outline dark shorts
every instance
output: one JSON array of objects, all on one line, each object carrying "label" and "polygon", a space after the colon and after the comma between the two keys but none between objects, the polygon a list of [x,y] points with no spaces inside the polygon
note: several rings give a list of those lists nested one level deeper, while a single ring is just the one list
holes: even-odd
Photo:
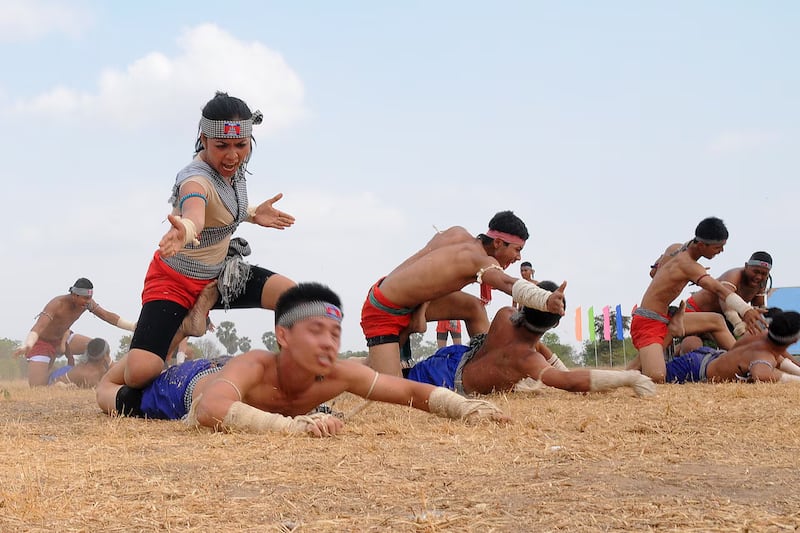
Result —
[{"label": "dark shorts", "polygon": [[[131,349],[140,349],[153,353],[166,360],[170,343],[189,310],[184,306],[171,300],[152,300],[143,303],[135,331],[131,341]],[[264,285],[275,272],[256,266],[251,266],[249,277],[244,290],[239,296],[230,302],[230,308],[236,309],[255,308],[261,308],[261,298]],[[212,308],[221,310],[223,306],[219,300]]]},{"label": "dark shorts", "polygon": [[703,346],[693,351],[673,359],[667,363],[665,383],[707,382],[706,370],[709,363],[717,358],[726,352]]},{"label": "dark shorts", "polygon": [[441,348],[431,356],[415,364],[409,371],[407,379],[436,386],[447,388],[451,390],[456,390],[455,380],[456,372],[463,356],[471,347],[464,345],[453,345]]},{"label": "dark shorts", "polygon": [[232,357],[221,357],[214,359],[201,359],[189,361],[171,367],[162,373],[151,383],[143,389],[135,389],[125,386],[121,387],[116,396],[116,410],[120,415],[147,418],[173,420],[179,420],[188,413],[188,408],[191,404],[191,390],[188,391],[189,397],[187,403],[187,388],[194,385],[193,380],[204,375],[219,371]]}]

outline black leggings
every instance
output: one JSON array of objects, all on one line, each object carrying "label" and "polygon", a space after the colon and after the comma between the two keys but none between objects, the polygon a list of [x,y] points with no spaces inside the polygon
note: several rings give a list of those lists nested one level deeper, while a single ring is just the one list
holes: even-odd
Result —
[{"label": "black leggings", "polygon": [[[188,309],[177,303],[166,300],[155,300],[143,304],[131,343],[131,349],[140,349],[153,353],[166,360],[171,342],[182,322],[188,313]],[[250,275],[243,292],[229,304],[231,309],[261,308],[261,298],[264,286],[269,278],[274,272],[255,266],[251,266]],[[212,308],[217,309],[224,308],[219,300]]]}]

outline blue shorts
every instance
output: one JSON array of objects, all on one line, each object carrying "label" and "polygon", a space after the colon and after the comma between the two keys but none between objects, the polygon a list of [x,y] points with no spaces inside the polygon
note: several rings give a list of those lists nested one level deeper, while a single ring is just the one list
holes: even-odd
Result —
[{"label": "blue shorts", "polygon": [[667,363],[666,368],[666,383],[704,382],[707,380],[706,371],[708,364],[726,352],[703,346],[691,352],[675,358]]},{"label": "blue shorts", "polygon": [[67,374],[74,366],[68,365],[64,366],[59,368],[53,371],[49,376],[48,385],[52,385],[61,377]]},{"label": "blue shorts", "polygon": [[447,388],[451,390],[455,390],[455,377],[456,371],[463,356],[471,348],[466,345],[452,345],[441,348],[433,355],[415,364],[409,371],[407,379],[419,382]]},{"label": "blue shorts", "polygon": [[187,397],[187,389],[191,385],[193,389],[196,378],[221,370],[230,357],[222,357],[214,360],[200,359],[188,361],[179,365],[172,366],[158,376],[155,380],[140,391],[124,386],[119,390],[116,400],[116,408],[120,414],[145,418],[173,420],[183,419],[191,405],[191,397]]}]

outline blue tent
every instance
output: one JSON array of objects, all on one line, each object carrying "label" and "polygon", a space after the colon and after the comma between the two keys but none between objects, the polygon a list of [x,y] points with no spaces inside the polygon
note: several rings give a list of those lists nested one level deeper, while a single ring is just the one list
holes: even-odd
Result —
[{"label": "blue tent", "polygon": [[[775,288],[770,291],[768,295],[767,305],[770,307],[777,307],[782,309],[800,312],[800,287],[786,287],[782,288]],[[791,345],[788,349],[789,353],[793,355],[800,355],[800,342]]]}]

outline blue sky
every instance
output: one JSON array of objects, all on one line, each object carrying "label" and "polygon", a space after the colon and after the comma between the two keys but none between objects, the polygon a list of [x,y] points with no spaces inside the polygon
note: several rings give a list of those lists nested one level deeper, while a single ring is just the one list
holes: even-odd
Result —
[{"label": "blue sky", "polygon": [[[241,97],[265,113],[247,180],[252,201],[284,192],[280,207],[298,217],[296,225],[284,233],[245,225],[237,232],[252,243],[251,261],[299,280],[321,280],[339,292],[345,303],[344,351],[364,348],[358,316],[368,286],[421,247],[437,228],[461,225],[477,235],[496,211],[512,209],[525,220],[532,235],[522,255],[535,266],[537,279],[567,280],[568,313],[556,332],[565,340],[573,339],[572,309],[622,304],[629,311],[649,284],[648,266],[669,243],[689,240],[698,221],[711,214],[725,219],[731,234],[725,253],[708,263],[714,275],[742,264],[754,250],[773,254],[775,286],[800,286],[794,230],[800,146],[799,4],[795,2],[244,2],[129,2],[5,0],[0,7],[0,100],[7,229],[0,238],[5,253],[2,337],[23,339],[43,305],[83,275],[94,281],[97,302],[133,321],[138,315],[144,272],[166,225],[167,201],[174,175],[191,157],[200,109],[218,88]],[[262,332],[273,329],[271,311],[212,312],[214,322],[230,320],[259,347]],[[87,314],[77,322],[75,330],[117,343],[123,332]],[[490,315],[511,298],[496,292]]]}]

